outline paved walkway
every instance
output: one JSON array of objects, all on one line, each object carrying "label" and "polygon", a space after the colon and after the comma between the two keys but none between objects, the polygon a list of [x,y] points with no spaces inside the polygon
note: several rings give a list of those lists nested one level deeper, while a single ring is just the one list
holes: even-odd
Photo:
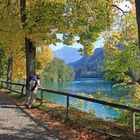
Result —
[{"label": "paved walkway", "polygon": [[17,106],[11,99],[10,97],[6,96],[2,93],[0,93],[0,140],[57,140],[57,138],[55,137],[47,130],[42,126],[41,126],[30,118],[26,113],[22,111],[22,109]]}]

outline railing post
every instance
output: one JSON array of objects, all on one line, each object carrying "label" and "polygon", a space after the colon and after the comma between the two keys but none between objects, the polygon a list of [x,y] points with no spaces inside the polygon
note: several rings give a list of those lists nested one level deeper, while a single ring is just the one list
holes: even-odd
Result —
[{"label": "railing post", "polygon": [[1,88],[3,88],[3,82],[1,80]]},{"label": "railing post", "polygon": [[135,125],[135,112],[131,111],[131,128],[134,135],[136,130]]},{"label": "railing post", "polygon": [[43,91],[41,89],[41,98],[40,105],[44,104],[43,103]]},{"label": "railing post", "polygon": [[12,87],[12,83],[9,83],[9,88],[11,94]]},{"label": "railing post", "polygon": [[21,94],[22,97],[23,95],[24,89],[24,85],[22,85]]},{"label": "railing post", "polygon": [[67,96],[67,101],[66,99],[67,103],[66,112],[66,116],[68,119],[69,111],[69,96]]}]

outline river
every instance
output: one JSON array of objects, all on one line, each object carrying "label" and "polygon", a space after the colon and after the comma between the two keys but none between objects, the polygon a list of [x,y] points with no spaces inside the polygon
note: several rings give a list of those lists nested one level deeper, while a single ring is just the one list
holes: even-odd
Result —
[{"label": "river", "polygon": [[[44,88],[55,90],[70,92],[70,93],[75,94],[83,93],[87,95],[93,95],[93,97],[96,92],[102,92],[104,96],[117,100],[126,95],[129,94],[129,90],[125,89],[112,88],[114,82],[100,78],[81,78],[73,81],[63,82],[43,82],[42,84]],[[116,111],[106,106],[101,105],[96,103],[91,103],[83,102],[82,110],[88,112],[93,109],[95,111],[95,115],[100,118],[107,119],[111,119],[115,118],[119,116],[119,113]],[[66,104],[66,97],[61,95],[53,94],[47,93],[49,94],[44,94],[44,98],[46,98],[54,102],[61,104]],[[73,98],[70,98],[70,100],[71,104],[77,103],[76,102],[77,100]]]}]

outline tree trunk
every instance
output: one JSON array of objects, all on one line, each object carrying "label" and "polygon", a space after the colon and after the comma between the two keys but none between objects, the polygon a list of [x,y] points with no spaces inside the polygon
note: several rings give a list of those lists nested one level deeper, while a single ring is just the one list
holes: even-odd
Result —
[{"label": "tree trunk", "polygon": [[140,48],[140,0],[135,0],[136,14],[137,22],[138,28],[138,32],[139,46],[139,50]]},{"label": "tree trunk", "polygon": [[[29,39],[27,38],[29,37],[25,37],[25,45],[26,61],[26,94],[30,93],[29,92],[29,80],[31,76],[35,75],[35,62],[36,54],[36,50],[35,46],[34,46],[32,41]],[[26,0],[20,0],[20,8],[21,20],[23,27],[24,30],[26,26],[26,22],[25,22],[27,18],[26,13]]]},{"label": "tree trunk", "polygon": [[[13,58],[12,57],[8,59],[8,63],[7,72],[7,82],[12,82],[12,74],[13,62]],[[11,89],[11,84],[7,84],[7,88],[10,89]]]},{"label": "tree trunk", "polygon": [[36,58],[36,49],[31,40],[27,38],[25,38],[25,45],[26,59],[26,82],[27,86],[26,87],[27,90],[26,91],[27,94],[29,90],[29,81],[31,76],[35,75],[35,66],[36,60],[35,62]]},{"label": "tree trunk", "polygon": [[2,59],[0,57],[0,78],[2,75],[2,68],[3,70],[2,63]]}]

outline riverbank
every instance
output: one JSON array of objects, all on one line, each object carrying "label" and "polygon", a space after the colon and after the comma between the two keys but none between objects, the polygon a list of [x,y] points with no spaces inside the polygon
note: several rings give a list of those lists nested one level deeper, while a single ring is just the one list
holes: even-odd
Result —
[{"label": "riverbank", "polygon": [[[33,109],[24,109],[24,110],[37,120],[46,125],[49,126],[50,129],[54,131],[60,135],[62,140],[67,138],[73,140],[89,140],[93,139],[97,140],[118,139],[127,139],[133,136],[132,134],[131,136],[131,130],[127,127],[120,124],[114,124],[114,123],[110,121],[106,121],[106,122],[100,119],[98,119],[88,114],[72,108],[70,109],[69,118],[66,118],[66,110],[65,106],[61,105],[55,104],[46,100],[43,106],[39,106],[40,102],[36,101],[35,105],[34,105]],[[19,106],[23,105],[24,99],[24,98],[17,99],[17,94],[11,94],[10,97],[11,95],[13,99]]]},{"label": "riverbank", "polygon": [[139,85],[138,83],[134,85],[135,94],[135,98],[139,101],[140,101],[140,83]]}]

